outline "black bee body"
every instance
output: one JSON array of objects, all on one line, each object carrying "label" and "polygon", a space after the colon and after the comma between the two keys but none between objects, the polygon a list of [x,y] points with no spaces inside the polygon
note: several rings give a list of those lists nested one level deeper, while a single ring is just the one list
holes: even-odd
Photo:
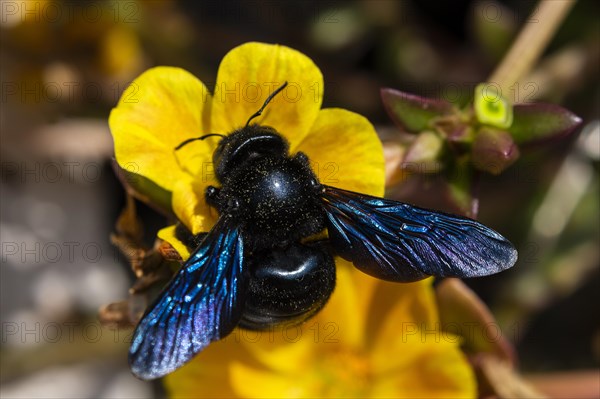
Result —
[{"label": "black bee body", "polygon": [[235,131],[221,140],[213,158],[217,178],[221,184],[221,188],[209,186],[206,192],[207,202],[216,208],[221,215],[236,220],[247,245],[248,261],[248,289],[247,300],[239,326],[251,329],[266,329],[278,324],[302,322],[321,308],[327,301],[335,285],[335,270],[333,258],[324,243],[302,244],[300,240],[325,230],[325,214],[320,198],[323,189],[310,167],[308,157],[301,151],[290,157],[287,141],[271,127],[251,125]]},{"label": "black bee body", "polygon": [[[158,378],[176,370],[211,343],[227,336],[238,326],[258,330],[284,324],[301,322],[312,316],[325,305],[335,286],[335,269],[333,253],[351,262],[360,270],[376,278],[397,282],[412,282],[431,276],[464,278],[493,274],[511,267],[517,261],[517,253],[512,244],[498,233],[471,219],[425,209],[399,202],[320,184],[310,167],[308,157],[300,152],[290,155],[288,142],[273,128],[249,123],[260,114],[274,96],[285,88],[285,83],[269,96],[259,111],[252,115],[245,126],[225,136],[214,133],[184,141],[175,150],[191,142],[217,135],[222,137],[213,155],[216,177],[222,187],[207,187],[205,200],[219,212],[219,219],[210,231],[191,239],[194,247],[189,258],[142,317],[135,331],[129,354],[130,365],[134,374],[143,379]],[[326,240],[315,241],[308,238],[324,231],[328,232]]]}]

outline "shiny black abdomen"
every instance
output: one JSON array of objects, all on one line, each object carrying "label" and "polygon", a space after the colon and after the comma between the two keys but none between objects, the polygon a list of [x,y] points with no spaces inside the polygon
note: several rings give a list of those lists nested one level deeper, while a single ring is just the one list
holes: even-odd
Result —
[{"label": "shiny black abdomen", "polygon": [[314,315],[325,305],[335,286],[335,263],[324,241],[305,244],[296,243],[283,248],[278,248],[255,253],[249,266],[249,279],[248,294],[241,320],[239,326],[245,328],[255,330],[267,329],[276,325],[287,325],[300,323]]}]

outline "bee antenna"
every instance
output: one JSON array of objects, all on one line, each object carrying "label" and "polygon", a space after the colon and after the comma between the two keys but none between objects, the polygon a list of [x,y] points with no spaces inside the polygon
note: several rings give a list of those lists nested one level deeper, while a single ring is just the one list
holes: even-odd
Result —
[{"label": "bee antenna", "polygon": [[186,145],[194,141],[203,140],[209,137],[215,136],[219,136],[224,139],[225,135],[220,134],[216,133],[211,133],[195,138],[191,138],[184,141],[174,148],[174,152],[180,149]]},{"label": "bee antenna", "polygon": [[186,145],[192,142],[200,140],[203,140],[209,137],[218,136],[219,136],[224,139],[225,135],[220,134],[216,133],[211,133],[195,138],[191,138],[184,141],[177,146],[175,147],[173,151],[176,162],[180,168],[181,170],[181,165],[179,159],[177,155],[177,151]]},{"label": "bee antenna", "polygon": [[245,126],[248,126],[252,119],[256,118],[256,117],[260,116],[265,108],[273,98],[285,88],[288,84],[287,80],[278,88],[272,93],[268,96],[261,108],[249,118]]}]

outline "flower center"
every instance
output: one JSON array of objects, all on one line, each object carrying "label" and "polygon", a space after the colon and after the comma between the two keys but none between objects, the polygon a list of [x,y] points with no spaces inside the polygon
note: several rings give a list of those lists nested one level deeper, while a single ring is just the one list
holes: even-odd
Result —
[{"label": "flower center", "polygon": [[369,388],[372,384],[373,378],[372,366],[369,357],[363,352],[347,347],[337,347],[332,350],[325,353],[323,358],[316,371],[321,375],[322,387],[316,392],[321,392],[323,396],[338,397],[346,396],[359,397],[363,397],[368,394]]}]

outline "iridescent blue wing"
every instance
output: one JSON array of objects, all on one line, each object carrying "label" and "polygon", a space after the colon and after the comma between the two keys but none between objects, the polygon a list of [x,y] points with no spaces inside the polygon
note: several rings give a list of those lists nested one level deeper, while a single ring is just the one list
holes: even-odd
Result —
[{"label": "iridescent blue wing", "polygon": [[340,256],[350,261],[363,272],[384,280],[405,282],[416,281],[431,275],[443,277],[473,277],[493,274],[514,266],[518,255],[511,243],[498,233],[471,219],[419,208],[403,203],[324,186],[323,200],[328,220],[327,225],[329,237],[333,247]]},{"label": "iridescent blue wing", "polygon": [[232,222],[222,217],[201,243],[198,248],[165,288],[154,304],[150,306],[136,328],[129,354],[129,361],[132,372],[141,379],[152,379],[161,377],[177,369],[212,342],[229,334],[238,323],[241,315],[246,288],[246,282],[243,276],[243,242],[238,227],[231,227]]}]

